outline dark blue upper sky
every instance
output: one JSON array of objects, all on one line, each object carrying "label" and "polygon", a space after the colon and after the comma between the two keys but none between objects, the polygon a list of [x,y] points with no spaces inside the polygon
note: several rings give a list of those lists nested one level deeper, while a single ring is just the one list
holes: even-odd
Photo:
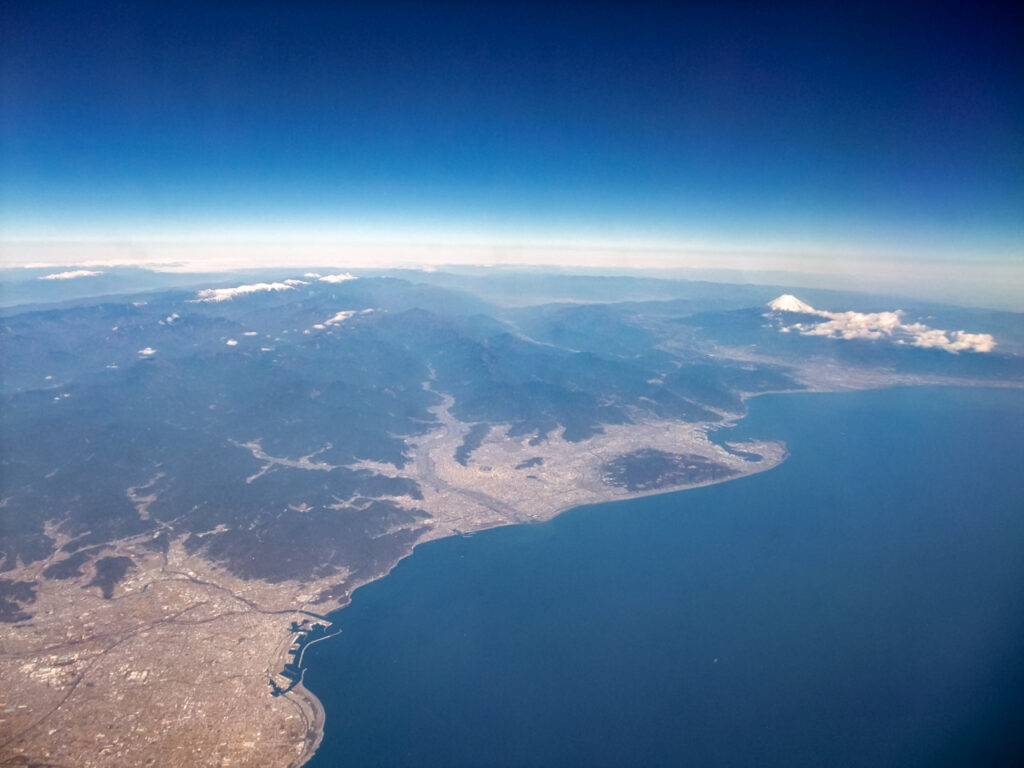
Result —
[{"label": "dark blue upper sky", "polygon": [[1013,15],[991,4],[954,10],[934,5],[877,6],[850,4],[359,3],[243,2],[168,3],[36,2],[7,2],[3,7],[0,181],[2,220],[7,231],[60,233],[97,227],[215,227],[222,222],[288,227],[360,222],[586,233],[666,237],[756,238],[759,234],[831,239],[895,237],[953,240],[1003,254],[1021,244],[1024,198],[1024,40]]}]

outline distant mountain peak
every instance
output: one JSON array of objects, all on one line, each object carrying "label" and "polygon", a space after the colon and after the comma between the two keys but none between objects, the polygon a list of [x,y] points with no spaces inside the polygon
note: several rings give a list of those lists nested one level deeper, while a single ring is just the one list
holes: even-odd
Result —
[{"label": "distant mountain peak", "polygon": [[817,312],[814,308],[790,294],[783,294],[767,304],[768,308],[773,311],[792,312],[798,313],[813,314]]}]

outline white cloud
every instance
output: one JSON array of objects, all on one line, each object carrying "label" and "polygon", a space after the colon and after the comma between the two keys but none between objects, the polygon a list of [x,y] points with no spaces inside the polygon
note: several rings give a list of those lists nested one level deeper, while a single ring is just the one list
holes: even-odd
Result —
[{"label": "white cloud", "polygon": [[230,300],[237,296],[261,292],[267,292],[293,290],[293,286],[283,282],[276,282],[272,283],[260,283],[238,286],[233,288],[211,289],[206,289],[199,291],[194,302],[218,302]]},{"label": "white cloud", "polygon": [[101,275],[102,271],[81,269],[51,274],[39,277],[40,280],[66,280]]},{"label": "white cloud", "polygon": [[901,322],[901,312],[863,313],[854,312],[832,313],[814,313],[829,318],[823,322],[812,325],[805,329],[801,327],[801,334],[806,335],[827,336],[835,338],[852,339],[877,339],[887,336],[891,337],[894,333],[904,327]]},{"label": "white cloud", "polygon": [[299,285],[308,285],[310,281],[295,279],[287,279],[283,281],[286,285],[294,286]]},{"label": "white cloud", "polygon": [[[832,312],[815,309],[793,297],[786,295],[769,304],[772,311],[765,316],[780,318],[779,331],[784,332],[796,331],[805,336],[820,336],[839,339],[864,339],[868,340],[889,339],[898,344],[924,348],[940,349],[952,353],[964,351],[989,352],[997,345],[991,334],[968,333],[962,330],[948,331],[932,328],[920,322],[904,323],[902,310],[874,313],[848,312]],[[801,314],[811,314],[824,318],[820,322],[786,325],[781,322],[780,313],[795,311],[797,305]]]},{"label": "white cloud", "polygon": [[319,277],[320,282],[335,283],[340,283],[357,279],[357,277],[347,272],[331,275],[327,275]]},{"label": "white cloud", "polygon": [[248,337],[258,336],[259,334],[258,332],[254,331],[248,331],[243,333],[244,336],[250,336]]},{"label": "white cloud", "polygon": [[303,275],[304,276],[302,277],[314,279],[319,278],[322,276],[318,273],[312,272],[308,272]]},{"label": "white cloud", "polygon": [[229,346],[236,346],[239,342],[235,339],[229,339],[224,343]]},{"label": "white cloud", "polygon": [[939,348],[951,352],[967,351],[982,352],[990,352],[996,345],[993,335],[968,333],[961,330],[946,332],[933,329],[927,329],[917,334],[911,343],[914,346],[924,348]]},{"label": "white cloud", "polygon": [[148,346],[138,351],[138,354],[141,356],[147,357],[155,355],[156,350]]}]

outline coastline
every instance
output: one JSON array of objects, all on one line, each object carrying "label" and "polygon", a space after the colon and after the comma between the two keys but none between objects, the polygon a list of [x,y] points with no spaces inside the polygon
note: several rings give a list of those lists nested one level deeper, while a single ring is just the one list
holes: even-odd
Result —
[{"label": "coastline", "polygon": [[[726,483],[774,469],[789,458],[789,452],[784,446],[774,461],[763,459],[758,462],[750,462],[750,471],[719,479],[634,492],[608,493],[606,498],[561,506],[544,516],[482,525],[466,531],[445,531],[433,529],[415,543],[384,572],[358,583],[340,603],[324,615],[333,622],[333,616],[347,607],[351,602],[353,594],[362,587],[385,578],[404,560],[413,555],[418,547],[433,541],[509,526],[542,524],[576,508],[655,496],[666,495]],[[298,684],[284,696],[294,703],[307,726],[308,738],[299,757],[289,768],[301,768],[312,759],[323,740],[326,721],[326,713],[319,698],[304,685],[305,668]],[[273,668],[282,669],[287,661],[289,644],[285,644],[279,652]],[[724,428],[735,426],[735,422],[730,421]],[[742,420],[742,415],[735,420]]]},{"label": "coastline", "polygon": [[[458,530],[435,527],[427,531],[383,572],[354,584],[341,601],[326,614],[329,619],[350,604],[353,593],[361,587],[384,578],[401,562],[414,553],[417,547],[428,542],[507,526],[547,522],[575,508],[676,493],[726,483],[774,469],[790,457],[788,447],[777,441],[752,441],[740,439],[735,442],[711,438],[711,433],[721,434],[737,426],[746,417],[745,413],[729,414],[727,422],[690,425],[701,430],[711,445],[724,450],[723,443],[764,448],[778,448],[774,451],[765,451],[760,461],[743,462],[743,470],[731,476],[697,483],[683,484],[632,492],[606,485],[598,498],[578,500],[529,516],[497,521],[491,520]],[[1024,386],[1016,382],[997,383],[918,377],[892,377],[886,380],[860,381],[860,386],[838,387],[809,382],[807,388],[743,394],[744,403],[760,395],[821,394],[919,386],[964,387],[989,386],[1019,388]],[[300,768],[311,760],[323,740],[326,717],[321,701],[303,684],[304,676],[287,696],[302,710],[309,738],[293,768]],[[273,669],[283,669],[289,645],[285,645]],[[593,495],[593,487],[587,489]]]},{"label": "coastline", "polygon": [[[7,700],[31,704],[6,714],[7,726],[29,735],[10,741],[10,758],[26,755],[51,763],[99,766],[110,764],[111,755],[152,756],[162,765],[208,764],[263,764],[294,768],[307,765],[332,739],[326,729],[326,710],[347,693],[323,687],[324,702],[310,689],[324,683],[319,677],[307,688],[296,647],[306,648],[309,617],[324,623],[332,635],[342,624],[340,614],[358,587],[384,578],[422,543],[519,523],[547,522],[579,507],[669,494],[719,484],[776,468],[790,455],[783,442],[750,440],[741,435],[783,435],[773,428],[744,429],[749,414],[745,409],[713,424],[646,422],[614,428],[582,443],[568,443],[555,436],[543,446],[533,446],[496,431],[467,466],[452,460],[453,447],[462,441],[463,426],[456,421],[448,432],[409,446],[429,454],[420,464],[406,467],[409,476],[421,470],[424,499],[399,497],[398,505],[428,510],[431,517],[371,571],[327,575],[315,581],[272,583],[238,577],[174,540],[165,554],[150,550],[144,537],[119,542],[110,555],[131,556],[137,565],[119,585],[114,600],[104,600],[97,590],[82,591],[88,578],[43,581],[39,574],[61,556],[16,572],[15,578],[41,582],[36,604],[38,616],[18,645],[5,646],[0,675],[18,683],[7,692]],[[699,483],[706,473],[665,474],[647,486],[622,486],[602,471],[608,459],[649,447],[683,456],[691,453],[728,466],[734,474]],[[107,735],[108,681],[117,683],[121,706],[141,727]],[[533,456],[544,456],[543,467],[533,478],[516,465]],[[221,676],[196,681],[188,674],[196,665],[217,667]],[[76,626],[58,627],[46,618],[62,616],[73,610],[82,618]],[[54,740],[46,728],[78,729],[83,738]],[[766,393],[771,395],[820,394],[824,388]],[[273,681],[288,694],[269,696],[268,681]],[[53,646],[54,632],[66,632],[65,643]],[[887,388],[908,386],[906,381],[893,381]],[[580,510],[582,521],[598,511]],[[304,626],[287,629],[292,618]],[[689,496],[674,505],[689,507]],[[67,541],[51,530],[61,547]],[[238,644],[221,640],[238,637]]]},{"label": "coastline", "polygon": [[302,752],[289,768],[300,768],[311,760],[323,740],[326,718],[324,709],[319,699],[302,684],[301,680],[295,687],[283,696],[295,704],[306,726],[307,738],[303,745]]},{"label": "coastline", "polygon": [[[885,435],[891,424],[890,420],[870,418],[846,421],[848,414],[888,414],[888,407],[905,403],[904,394],[898,391],[876,399],[863,399],[861,403],[883,407],[840,409],[840,398],[807,397],[792,405],[790,398],[773,398],[762,408],[752,408],[749,433],[786,436],[793,456],[781,471],[740,486],[723,486],[692,496],[663,497],[639,508],[634,519],[632,506],[578,510],[569,521],[547,527],[551,533],[529,534],[530,528],[482,537],[479,542],[449,543],[422,552],[423,562],[416,560],[394,574],[394,582],[379,586],[356,603],[359,615],[345,616],[346,641],[310,659],[311,681],[318,682],[334,715],[331,734],[326,734],[314,766],[341,764],[347,755],[357,755],[371,764],[380,755],[416,754],[418,762],[439,762],[437,754],[485,754],[480,750],[496,742],[488,738],[467,737],[465,749],[460,740],[464,718],[475,715],[476,693],[477,681],[487,681],[499,695],[500,708],[482,701],[479,710],[488,713],[502,738],[513,729],[500,730],[503,723],[520,721],[508,717],[522,711],[517,697],[505,694],[509,680],[516,683],[525,678],[512,675],[489,677],[495,658],[503,659],[510,648],[528,647],[523,657],[528,664],[541,659],[539,680],[549,683],[552,671],[544,652],[548,638],[543,628],[575,614],[565,606],[577,606],[587,620],[566,631],[565,637],[575,645],[552,645],[554,658],[562,659],[591,634],[606,635],[636,611],[628,605],[634,601],[650,613],[659,634],[647,634],[653,639],[648,647],[675,646],[669,639],[688,635],[667,630],[685,626],[692,630],[685,653],[668,652],[678,658],[682,672],[714,691],[730,678],[734,694],[742,697],[748,680],[760,677],[766,665],[749,663],[749,652],[764,653],[780,662],[771,666],[772,683],[762,689],[768,694],[757,701],[769,701],[792,678],[808,682],[817,691],[829,693],[834,678],[829,673],[803,678],[790,674],[792,665],[821,664],[839,679],[847,667],[834,660],[831,648],[838,647],[854,654],[869,673],[880,658],[871,643],[880,642],[884,648],[899,650],[900,633],[892,633],[893,642],[875,640],[873,635],[862,639],[856,631],[870,619],[887,619],[891,613],[876,614],[876,600],[863,601],[859,584],[870,583],[883,601],[893,594],[887,578],[892,568],[879,573],[865,572],[857,566],[877,550],[879,541],[889,542],[889,533],[916,547],[920,531],[931,519],[959,541],[965,528],[977,525],[973,511],[959,503],[948,508],[941,506],[947,497],[942,491],[930,499],[921,499],[909,472],[895,471],[871,485],[872,496],[865,500],[853,493],[843,499],[850,504],[835,510],[816,504],[831,475],[828,467],[839,464],[847,487],[859,488],[863,474],[859,461],[834,461],[836,456],[854,455],[826,450],[831,445],[857,447],[857,456],[871,456],[870,450],[878,444],[877,435]],[[911,431],[894,433],[901,450],[894,455],[908,458],[918,466],[935,466],[915,456],[943,456],[943,438],[963,434],[978,422],[974,408],[964,413],[944,407],[953,400],[928,403],[929,398],[941,393],[924,391],[912,394],[916,422],[926,426],[917,438],[901,437]],[[832,585],[804,577],[833,566],[831,547],[818,545],[829,540],[862,555],[844,560],[841,568],[849,578],[850,590],[843,592],[861,613],[854,622],[845,610],[828,608],[821,618],[817,609],[833,598]],[[429,713],[420,722],[418,702],[427,701],[431,691],[447,692],[454,681],[465,681],[450,700],[437,698],[437,709],[450,717],[433,748],[419,749],[419,734],[428,732],[433,721]],[[762,652],[761,633],[751,630],[750,616],[762,617],[756,610],[769,604],[773,623],[810,654],[790,653],[789,643]],[[612,617],[602,605],[607,597],[593,577],[605,573],[603,564],[612,561],[618,569],[608,575],[638,573],[632,591],[619,591],[618,585],[630,581],[613,577],[607,584],[617,584],[613,595],[624,608]],[[938,623],[919,629],[926,638],[935,627],[947,631],[942,621],[944,601],[942,592],[932,592],[931,578],[923,579],[908,568],[898,596],[905,587],[933,597]],[[403,734],[400,748],[378,747],[389,726],[378,715],[398,706],[394,712],[399,722],[410,722],[409,734]],[[597,662],[608,661],[608,654],[598,655],[579,668],[580,690],[591,693],[610,689],[588,681],[602,680]],[[801,588],[800,595],[815,598],[797,603],[810,621],[794,621],[791,614],[777,611],[789,607],[789,591],[775,589],[775,579]],[[814,632],[808,635],[805,629],[819,619],[830,624],[836,641],[823,646]],[[639,646],[629,629],[622,629],[609,646],[610,653]],[[636,569],[632,564],[635,555],[653,551],[652,562],[669,563],[668,570]],[[576,540],[592,566],[577,569],[575,560],[563,567],[561,553],[573,552]],[[1004,412],[993,409],[985,392],[969,401],[987,410],[985,424],[1001,419]],[[730,602],[737,589],[745,590],[752,585],[744,602],[753,611],[717,610],[726,596],[730,610],[744,601]],[[723,643],[721,632],[705,630],[705,619],[717,627],[733,625],[740,643]],[[649,663],[643,658],[637,676],[650,675],[657,693],[660,672],[667,667]],[[886,669],[904,669],[917,662],[895,653],[885,654]],[[903,502],[892,508],[887,505],[888,478],[900,483],[905,492],[896,496]],[[451,640],[464,635],[437,631],[438,627],[463,629],[462,621],[471,628],[465,647]],[[383,636],[411,638],[400,643],[375,653],[375,639]],[[691,714],[697,723],[704,717],[697,692],[681,685],[677,688],[698,703]],[[930,547],[940,574],[949,570],[942,567],[945,543],[941,540]],[[858,424],[849,435],[832,428],[832,413],[844,414],[842,424]],[[888,548],[888,563],[900,568],[906,547]],[[939,412],[951,415],[955,430],[931,426]],[[522,634],[539,637],[535,645],[525,644],[511,634],[524,624],[527,628]],[[978,665],[997,673],[999,656],[980,657]],[[799,719],[788,717],[778,719],[795,737],[799,736]],[[374,670],[389,658],[400,658],[394,673],[382,670],[379,676]],[[818,717],[821,696],[808,696],[807,714]],[[989,465],[999,446],[983,454],[974,467]],[[854,709],[871,713],[873,704],[852,697]],[[949,468],[959,466],[959,453],[935,478],[951,477]],[[662,590],[647,603],[646,583],[657,584]],[[560,606],[554,611],[546,604],[547,586],[557,581],[550,594],[559,596],[549,605]],[[411,593],[415,611],[395,611]],[[933,453],[918,453],[901,449],[915,442]],[[560,722],[540,716],[542,710],[526,712],[540,723]],[[970,708],[949,697],[946,703],[970,715]],[[521,580],[518,568],[524,553],[528,553],[522,572],[532,575],[528,581]],[[498,630],[502,645],[490,646],[486,640]],[[935,672],[938,691],[945,691],[941,669]],[[657,617],[663,614],[683,615],[666,624]],[[630,740],[619,737],[617,745],[627,754]],[[498,669],[531,669],[520,664],[501,664]],[[686,579],[651,579],[652,574],[659,576],[671,573]],[[876,681],[884,691],[891,677],[880,675]],[[1012,495],[1003,516],[1004,520],[1013,515]],[[657,696],[644,698],[655,708],[663,705]],[[801,552],[814,554],[808,562],[792,555]],[[435,670],[418,674],[427,659]],[[624,675],[616,683],[628,686],[634,678]],[[865,508],[867,519],[850,512],[858,507]],[[989,526],[993,541],[1001,538],[997,527]],[[729,729],[721,728],[722,742],[729,744]],[[618,704],[614,701],[597,712],[612,712]],[[470,702],[465,712],[451,707],[462,704],[461,699]],[[676,721],[669,720],[659,726],[670,732]],[[588,530],[596,519],[599,534],[591,536]],[[904,739],[906,730],[892,729],[893,736]],[[871,729],[852,726],[859,734],[870,735]],[[518,614],[509,619],[506,607],[513,605]],[[793,425],[793,434],[772,429]],[[1013,441],[1019,455],[1019,443],[1010,432],[1006,442]],[[783,491],[805,489],[798,498]],[[813,419],[799,419],[806,406]],[[542,557],[533,557],[534,544],[539,544]],[[548,736],[559,731],[555,727],[538,732]],[[947,635],[955,641],[959,635],[953,626]],[[915,628],[913,613],[906,620],[906,626]],[[354,668],[345,657],[362,659]],[[702,602],[690,602],[689,595],[700,595]],[[372,718],[358,719],[365,712],[377,713]],[[904,510],[916,508],[917,513],[905,517]],[[482,578],[494,573],[494,585]],[[900,704],[890,704],[901,718]],[[896,596],[894,607],[907,605]],[[715,589],[707,590],[704,574]],[[744,556],[760,553],[760,561]],[[526,691],[551,690],[524,686]],[[693,648],[714,652],[693,654]],[[846,689],[857,690],[856,679]],[[389,704],[392,698],[409,704]],[[645,724],[660,722],[648,716]],[[731,549],[734,539],[744,543]],[[888,721],[884,716],[878,720],[884,726]],[[955,497],[960,502],[969,492]],[[677,603],[667,602],[682,594]],[[760,565],[751,571],[751,561]],[[955,575],[946,582],[956,584]],[[921,503],[909,507],[906,501]],[[472,659],[464,668],[463,659]],[[820,716],[828,719],[829,710]]]}]

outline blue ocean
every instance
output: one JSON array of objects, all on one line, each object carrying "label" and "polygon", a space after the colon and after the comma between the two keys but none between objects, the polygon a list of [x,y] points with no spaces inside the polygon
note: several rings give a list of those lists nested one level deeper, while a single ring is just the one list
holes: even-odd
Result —
[{"label": "blue ocean", "polygon": [[387,577],[356,592],[351,605],[334,615],[342,634],[309,648],[306,684],[324,702],[327,733],[310,766],[963,766],[1017,764],[1024,726],[1024,393],[1019,390],[903,388],[871,392],[759,396],[748,417],[718,439],[785,439],[792,457],[773,471],[702,489],[572,510],[545,524],[504,528],[424,545]]}]

